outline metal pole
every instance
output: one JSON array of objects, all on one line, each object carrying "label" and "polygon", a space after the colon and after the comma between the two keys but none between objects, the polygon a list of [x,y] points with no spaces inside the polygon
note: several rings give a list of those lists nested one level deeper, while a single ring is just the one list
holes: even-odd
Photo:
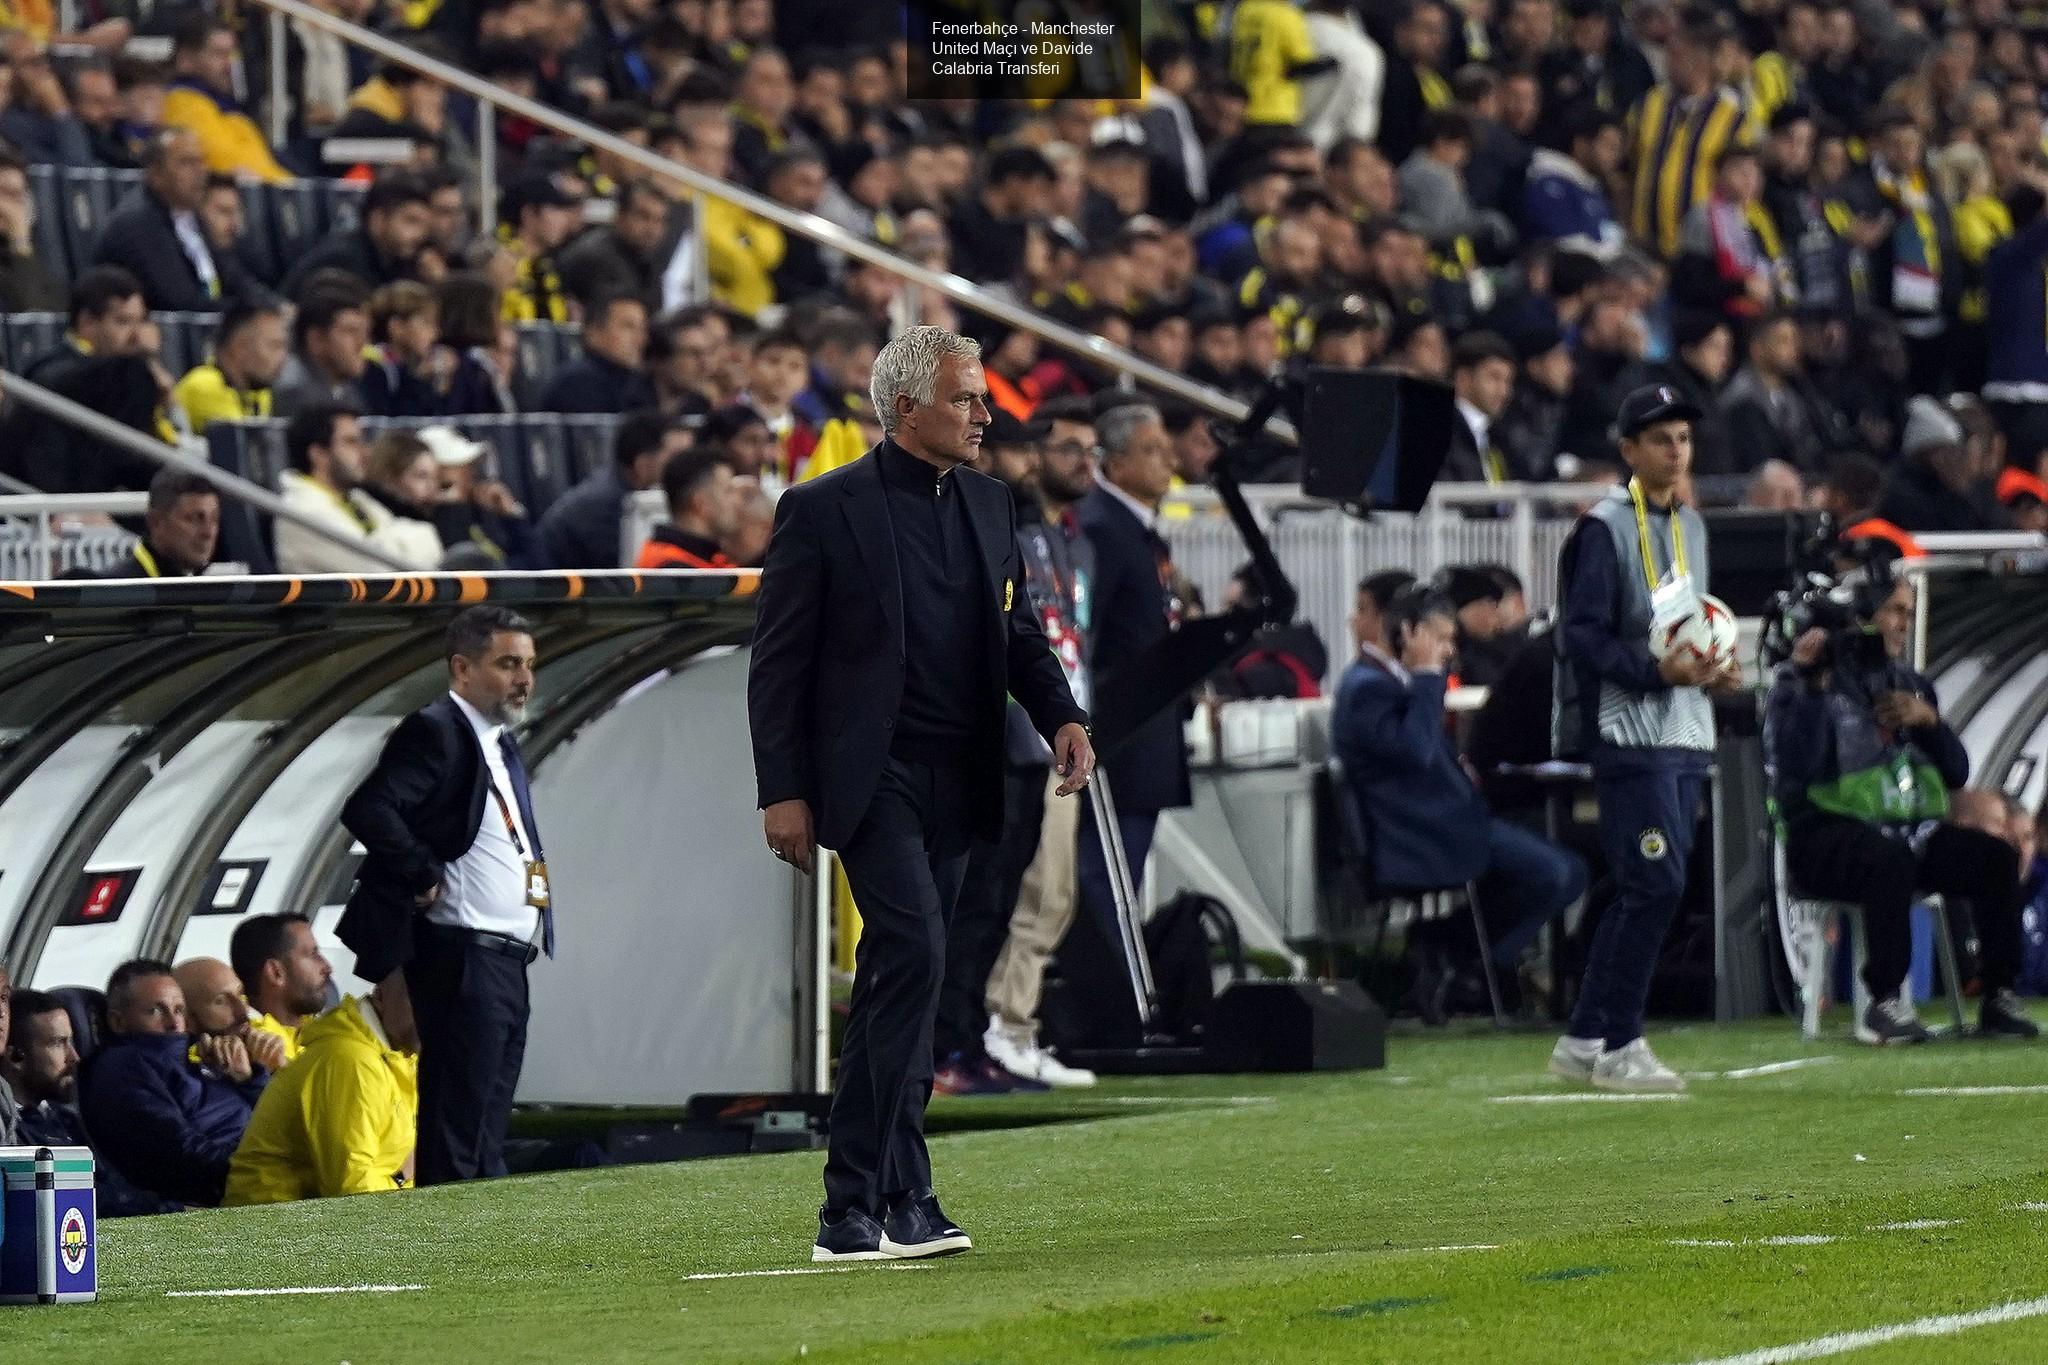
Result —
[{"label": "metal pole", "polygon": [[1137,887],[1128,863],[1106,774],[1099,767],[1089,782],[1089,794],[1098,835],[1104,849],[1122,945],[1142,1032],[1148,1037],[1153,1031],[1157,1013],[1156,990],[1138,922]]},{"label": "metal pole", "polygon": [[349,550],[382,567],[404,572],[415,572],[415,568],[360,539],[340,532],[290,507],[279,494],[174,447],[163,444],[47,388],[10,371],[0,370],[0,380],[9,396],[81,430],[88,435],[163,466],[203,477],[222,493]]},{"label": "metal pole", "polygon": [[51,547],[53,531],[51,515],[46,509],[36,514],[37,540],[34,555],[38,568],[38,579],[45,581],[52,579]]},{"label": "metal pole", "polygon": [[[789,208],[755,192],[658,155],[583,120],[570,117],[538,101],[494,86],[480,77],[299,0],[253,0],[269,10],[282,13],[310,27],[338,35],[356,47],[429,77],[484,103],[518,115],[663,178],[732,203],[787,230],[858,259],[878,265],[919,286],[936,291],[978,313],[998,319],[1072,353],[1096,361],[1208,413],[1239,423],[1249,414],[1248,406],[1102,339],[1051,320],[1022,305],[991,294],[955,273],[934,271],[853,234],[818,215]],[[1291,424],[1275,416],[1265,430],[1290,443],[1298,439]]]},{"label": "metal pole", "polygon": [[497,159],[496,112],[494,105],[486,99],[478,108],[478,217],[480,234],[487,239],[495,236],[497,221],[496,165]]},{"label": "metal pole", "polygon": [[284,13],[274,10],[268,15],[269,67],[269,88],[268,110],[271,146],[281,155],[288,138],[290,102],[286,93],[289,80],[287,23]]},{"label": "metal pole", "polygon": [[691,304],[698,307],[712,302],[712,290],[708,262],[708,246],[705,228],[705,213],[706,197],[702,192],[692,191],[691,198],[692,216],[690,249],[692,253],[691,265]]}]

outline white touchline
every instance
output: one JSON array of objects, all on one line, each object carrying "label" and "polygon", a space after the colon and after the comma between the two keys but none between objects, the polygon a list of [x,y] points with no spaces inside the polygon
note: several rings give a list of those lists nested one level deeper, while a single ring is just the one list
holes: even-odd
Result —
[{"label": "white touchline", "polygon": [[1901,1339],[1943,1337],[1980,1327],[2048,1316],[2048,1296],[2028,1300],[2006,1303],[1968,1313],[1932,1316],[1897,1324],[1829,1335],[1800,1342],[1757,1350],[1738,1355],[1695,1361],[1690,1365],[1778,1365],[1839,1355]]},{"label": "white touchline", "polygon": [[864,1262],[844,1265],[756,1270],[737,1272],[698,1273],[686,1275],[685,1281],[710,1281],[743,1278],[812,1275],[871,1269],[890,1270],[924,1270],[932,1267],[922,1264]]},{"label": "white touchline", "polygon": [[1511,1095],[1490,1097],[1491,1103],[1577,1103],[1678,1101],[1688,1099],[1688,1095],[1677,1093],[1571,1093],[1567,1094],[1543,1094]]},{"label": "white touchline", "polygon": [[2033,1212],[2048,1212],[2048,1202],[2040,1201],[2027,1201],[2012,1206],[2016,1211]]},{"label": "white touchline", "polygon": [[1955,1219],[1920,1219],[1870,1225],[1869,1231],[1906,1231],[1932,1229],[1960,1225],[1963,1220]]},{"label": "white touchline", "polygon": [[1794,1059],[1721,1072],[1719,1078],[1733,1080],[1772,1075],[1812,1066],[1830,1063],[1836,1059],[1831,1056],[1816,1056]]},{"label": "white touchline", "polygon": [[1670,1239],[1668,1245],[1688,1247],[1729,1248],[1740,1246],[1808,1246],[1826,1245],[1837,1240],[1833,1235],[1794,1235],[1770,1236],[1737,1241],[1724,1239]]},{"label": "white touchline", "polygon": [[417,1284],[378,1285],[368,1284],[347,1286],[326,1286],[259,1288],[234,1288],[199,1290],[166,1291],[165,1297],[232,1297],[321,1295],[363,1293],[396,1293],[422,1290],[426,1286]]},{"label": "white touchline", "polygon": [[1922,1097],[1982,1097],[2048,1095],[2048,1085],[1994,1085],[1975,1087],[1927,1087],[1903,1089],[1898,1092],[1901,1096]]},{"label": "white touchline", "polygon": [[1500,1249],[1500,1244],[1458,1244],[1432,1247],[1423,1249],[1435,1252],[1478,1251]]}]

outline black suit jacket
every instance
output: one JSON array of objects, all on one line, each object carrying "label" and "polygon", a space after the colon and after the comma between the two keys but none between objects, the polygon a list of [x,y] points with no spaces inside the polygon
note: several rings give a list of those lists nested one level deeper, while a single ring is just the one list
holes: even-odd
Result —
[{"label": "black suit jacket", "polygon": [[366,848],[366,858],[336,933],[357,956],[357,974],[367,980],[378,981],[412,957],[417,898],[441,881],[446,864],[460,858],[472,846],[483,816],[488,786],[482,751],[469,721],[452,697],[446,695],[404,719],[388,737],[377,765],[344,805],[341,822]]},{"label": "black suit jacket", "polygon": [[120,265],[133,273],[142,284],[146,306],[153,311],[220,312],[240,294],[257,292],[250,278],[229,253],[211,252],[220,287],[220,297],[212,296],[178,240],[169,209],[144,186],[131,195],[104,224],[93,251],[93,264]]},{"label": "black suit jacket", "polygon": [[[1128,671],[1138,668],[1149,649],[1169,633],[1168,588],[1161,580],[1155,537],[1117,497],[1097,486],[1079,504],[1078,518],[1095,556],[1091,665],[1098,695],[1108,695],[1127,685]],[[1113,780],[1113,794],[1119,814],[1150,813],[1191,804],[1181,707],[1176,706],[1153,718],[1103,757],[1103,766]]]},{"label": "black suit jacket", "polygon": [[[868,807],[889,752],[905,682],[907,660],[900,570],[879,463],[872,452],[851,464],[788,490],[780,501],[760,583],[749,682],[749,710],[760,806],[802,798],[812,806],[819,844],[836,849],[852,837]],[[966,507],[983,572],[960,590],[975,592],[983,606],[984,692],[976,701],[982,720],[969,753],[972,831],[992,840],[1003,830],[1005,698],[1013,696],[1048,743],[1063,725],[1088,719],[1074,701],[1059,662],[1048,646],[1024,585],[1011,493],[997,480],[962,467],[952,474]]]}]

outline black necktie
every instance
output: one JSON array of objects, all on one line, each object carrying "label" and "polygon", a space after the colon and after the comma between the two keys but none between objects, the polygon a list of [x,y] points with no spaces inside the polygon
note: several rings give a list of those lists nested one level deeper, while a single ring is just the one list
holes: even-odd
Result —
[{"label": "black necktie", "polygon": [[[535,862],[543,861],[537,824],[532,805],[527,770],[511,732],[509,728],[501,730],[499,743],[520,818],[527,835],[534,841],[532,856]],[[548,906],[542,908],[543,948],[549,958],[553,958],[555,945],[551,887]]]}]

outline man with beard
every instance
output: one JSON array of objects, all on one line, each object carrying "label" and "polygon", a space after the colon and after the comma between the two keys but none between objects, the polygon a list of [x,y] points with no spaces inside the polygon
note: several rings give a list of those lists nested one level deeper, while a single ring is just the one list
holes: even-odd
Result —
[{"label": "man with beard", "polygon": [[[414,562],[416,568],[434,567],[411,559],[406,521],[359,491],[366,478],[366,454],[359,412],[333,404],[319,404],[302,411],[286,425],[285,441],[289,466],[281,475],[281,493],[288,507],[374,549]],[[380,572],[388,566],[293,523],[280,520],[275,526],[277,570],[287,574]]]},{"label": "man with beard", "polygon": [[258,1013],[249,1022],[253,1030],[275,1035],[283,1042],[287,1062],[299,1055],[299,1028],[325,1008],[333,970],[317,945],[309,919],[299,914],[254,915],[238,925],[230,941],[230,964],[242,986],[248,1005]]},{"label": "man with beard", "polygon": [[[44,992],[24,989],[13,993],[11,1009],[0,1009],[0,1103],[10,1093],[19,1110],[11,1133],[0,1133],[9,1144],[56,1147],[93,1145],[77,1108],[77,1080],[80,1058],[70,1016],[61,998]],[[100,1218],[176,1212],[183,1207],[145,1192],[127,1181],[110,1163],[101,1163],[95,1173],[94,1196]],[[7,998],[7,972],[0,966],[0,1004]]]},{"label": "man with beard", "polygon": [[379,982],[403,968],[420,1037],[418,1184],[427,1185],[506,1174],[503,1139],[523,1059],[529,1014],[528,969],[542,951],[554,956],[555,936],[548,874],[524,762],[511,728],[521,722],[534,685],[535,647],[529,623],[504,607],[476,606],[456,617],[447,630],[450,693],[406,718],[389,737],[376,767],[344,805],[341,822],[368,852],[336,934],[357,955],[357,975]]}]

